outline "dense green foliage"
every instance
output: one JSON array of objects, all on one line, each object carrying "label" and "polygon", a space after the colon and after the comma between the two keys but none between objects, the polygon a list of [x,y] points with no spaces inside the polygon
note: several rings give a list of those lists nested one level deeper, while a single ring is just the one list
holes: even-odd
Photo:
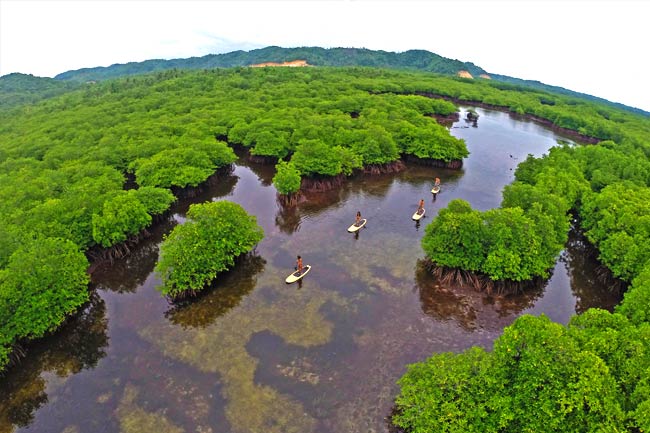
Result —
[{"label": "dense green foliage", "polygon": [[275,167],[277,172],[273,178],[273,183],[279,194],[287,195],[295,193],[299,190],[301,183],[301,179],[300,172],[292,162],[280,161]]},{"label": "dense green foliage", "polygon": [[30,240],[23,239],[23,243],[11,254],[4,269],[0,270],[0,369],[6,365],[13,344],[21,339],[40,337],[57,327],[67,316],[89,299],[87,286],[89,279],[86,273],[87,260],[74,243],[68,240],[52,238],[38,238]]},{"label": "dense green foliage", "polygon": [[175,200],[174,196],[168,189],[144,186],[134,190],[130,190],[129,193],[135,195],[139,202],[143,204],[147,213],[153,216],[163,214]]},{"label": "dense green foliage", "polygon": [[190,147],[186,148],[182,147],[163,150],[150,157],[134,161],[131,165],[135,172],[136,178],[139,184],[144,186],[167,187],[176,187],[197,186],[215,172],[217,168],[234,162],[236,158],[234,153],[225,143],[215,142],[209,153],[200,148]]},{"label": "dense green foliage", "polygon": [[612,272],[616,276],[629,282],[650,262],[650,188],[642,187],[627,181],[609,185],[597,193],[590,193],[583,198],[583,205],[581,209],[582,225],[586,231],[586,236],[600,251],[599,258]]},{"label": "dense green foliage", "polygon": [[338,146],[331,148],[323,142],[319,140],[303,140],[297,147],[291,161],[296,169],[303,175],[312,176],[335,176],[342,173],[347,175],[351,174],[353,168],[358,168],[362,166],[361,158],[348,149]]},{"label": "dense green foliage", "polygon": [[248,215],[240,205],[226,201],[191,205],[186,217],[190,218],[184,224],[176,226],[161,244],[159,261],[155,270],[161,274],[163,284],[158,288],[164,295],[174,299],[189,294],[194,294],[203,289],[219,275],[217,274],[233,267],[235,258],[250,251],[264,236],[262,228],[256,224],[256,217]]},{"label": "dense green foliage", "polygon": [[109,247],[118,243],[126,240],[128,236],[136,234],[151,223],[151,217],[147,212],[145,205],[141,203],[133,190],[128,192],[122,191],[115,196],[104,202],[102,212],[98,214],[94,214],[92,218],[92,226],[93,240],[104,247]]},{"label": "dense green foliage", "polygon": [[[471,209],[470,203],[457,199],[451,201],[447,208],[441,210],[433,222],[426,227],[422,243],[425,252],[437,265],[462,269],[485,274],[491,279],[497,281],[525,281],[537,276],[545,276],[548,269],[553,265],[558,251],[555,231],[542,226],[538,221],[528,217],[520,207],[506,207],[482,212]],[[545,218],[546,214],[535,206],[536,215]],[[567,226],[565,217],[560,222],[563,226]]]},{"label": "dense green foliage", "polygon": [[410,366],[407,374],[400,379],[401,393],[396,402],[398,411],[393,421],[410,432],[479,432],[483,433],[645,431],[650,427],[647,409],[650,404],[649,382],[650,364],[650,326],[635,327],[623,315],[592,309],[572,320],[568,327],[553,323],[545,317],[521,316],[495,341],[492,353],[476,347],[459,354],[444,353],[436,355],[424,362]]},{"label": "dense green foliage", "polygon": [[650,266],[646,266],[640,274],[634,279],[630,288],[625,294],[623,302],[617,306],[617,311],[624,315],[633,323],[640,326],[644,323],[650,323]]}]

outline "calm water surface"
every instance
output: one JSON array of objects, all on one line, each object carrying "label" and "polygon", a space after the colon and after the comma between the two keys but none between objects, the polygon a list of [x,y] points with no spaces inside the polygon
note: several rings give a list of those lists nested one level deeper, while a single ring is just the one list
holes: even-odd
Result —
[{"label": "calm water surface", "polygon": [[[387,432],[387,418],[399,387],[395,383],[409,365],[437,352],[459,352],[473,345],[488,346],[519,314],[543,314],[565,324],[573,314],[591,307],[612,308],[620,299],[596,280],[584,240],[573,233],[547,285],[539,291],[511,297],[494,297],[440,284],[421,268],[423,227],[452,199],[461,198],[482,210],[499,206],[502,188],[513,180],[515,166],[529,154],[540,156],[562,138],[536,124],[511,119],[507,114],[479,109],[480,119],[476,125],[461,120],[452,126],[452,134],[466,140],[471,154],[460,171],[411,166],[401,174],[353,178],[339,190],[312,196],[296,209],[286,210],[277,206],[271,180],[273,168],[240,161],[233,174],[192,201],[235,200],[258,219],[267,234],[254,255],[241,261],[236,268],[222,277],[206,295],[186,305],[170,306],[155,290],[160,281],[153,272],[161,237],[182,219],[190,202],[178,203],[172,218],[154,229],[151,237],[126,259],[94,273],[93,284],[97,290],[85,311],[57,334],[34,345],[25,360],[0,381],[0,432],[196,432],[200,433],[345,432]],[[283,279],[291,272],[297,253],[314,269],[300,284],[286,285]],[[358,209],[369,222],[357,236],[346,232]],[[427,214],[420,225],[410,219],[420,198],[425,198]],[[442,179],[442,190],[435,201],[429,191],[435,176]]]}]

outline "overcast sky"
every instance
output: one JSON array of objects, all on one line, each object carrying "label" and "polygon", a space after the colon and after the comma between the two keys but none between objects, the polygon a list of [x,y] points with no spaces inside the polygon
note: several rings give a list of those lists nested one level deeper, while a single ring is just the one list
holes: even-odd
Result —
[{"label": "overcast sky", "polygon": [[86,0],[68,1],[0,0],[0,75],[17,72],[50,77],[67,70],[160,58],[181,58],[275,45],[285,47],[311,46],[330,47],[356,47],[399,52],[411,49],[424,49],[447,57],[473,62],[489,72],[536,80],[591,94],[650,111],[650,86],[648,82],[650,1],[571,0],[441,1],[340,0],[336,1],[166,1]]}]

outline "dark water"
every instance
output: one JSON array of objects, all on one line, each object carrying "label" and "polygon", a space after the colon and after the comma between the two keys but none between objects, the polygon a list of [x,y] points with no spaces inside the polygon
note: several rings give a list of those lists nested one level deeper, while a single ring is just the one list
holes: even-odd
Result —
[{"label": "dark water", "polygon": [[[93,274],[93,284],[97,290],[89,306],[62,331],[32,346],[26,359],[0,380],[0,432],[224,432],[387,432],[386,419],[398,389],[396,382],[408,365],[436,352],[461,351],[473,345],[488,346],[521,313],[543,314],[565,324],[573,313],[592,307],[611,309],[620,299],[595,278],[593,261],[583,240],[574,232],[547,285],[537,292],[502,298],[441,285],[422,269],[420,241],[425,224],[453,198],[463,198],[480,210],[499,206],[502,187],[513,180],[515,166],[529,154],[540,155],[562,138],[532,123],[513,120],[507,114],[477,109],[481,117],[475,126],[462,120],[454,125],[451,133],[466,140],[471,154],[460,171],[411,166],[401,174],[353,178],[339,190],[312,196],[295,210],[279,208],[271,182],[272,168],[240,161],[233,174],[192,201],[231,199],[256,216],[266,235],[253,256],[243,259],[234,270],[220,277],[206,296],[185,305],[171,306],[154,290],[160,281],[153,272],[161,237],[182,219],[190,201],[178,203],[173,217],[153,230],[152,236],[126,259]],[[314,268],[301,284],[284,284],[298,253]],[[346,232],[358,209],[369,223],[357,236]],[[419,224],[410,219],[420,198],[426,199],[426,218]],[[442,190],[435,201],[429,192],[434,176],[442,179]]]}]

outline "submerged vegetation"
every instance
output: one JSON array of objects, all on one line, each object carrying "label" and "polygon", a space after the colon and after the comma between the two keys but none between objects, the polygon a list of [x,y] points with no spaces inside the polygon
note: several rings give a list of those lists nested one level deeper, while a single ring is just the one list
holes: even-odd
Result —
[{"label": "submerged vegetation", "polygon": [[[225,413],[233,432],[255,432],[262,431],[276,433],[313,431],[316,421],[296,399],[256,380],[256,369],[260,361],[247,350],[246,344],[255,333],[267,331],[282,338],[289,344],[307,348],[325,344],[332,338],[334,324],[325,318],[324,306],[331,304],[346,306],[346,301],[333,292],[314,285],[307,291],[280,290],[275,292],[276,300],[268,302],[258,298],[249,298],[241,305],[239,314],[211,315],[207,321],[195,321],[196,315],[177,316],[173,322],[166,322],[162,327],[157,325],[138,330],[139,334],[168,357],[185,362],[204,372],[219,373],[224,388],[223,393],[227,399]],[[266,270],[280,280],[284,278],[283,270],[267,265]],[[243,281],[244,286],[252,285],[251,281]]]}]

